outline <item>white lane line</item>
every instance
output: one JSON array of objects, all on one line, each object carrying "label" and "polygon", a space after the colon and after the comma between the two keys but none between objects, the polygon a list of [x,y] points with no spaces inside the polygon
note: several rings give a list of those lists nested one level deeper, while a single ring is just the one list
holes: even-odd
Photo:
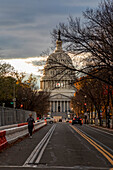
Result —
[{"label": "white lane line", "polygon": [[[102,133],[103,131],[100,130],[100,131],[96,130],[96,128],[92,128],[91,126],[90,130],[95,132],[105,137],[106,138],[106,134],[105,133]],[[109,136],[107,136],[107,138],[109,138],[111,140],[112,136],[109,135]],[[89,129],[89,126],[84,126]],[[108,135],[108,134],[107,134]]]},{"label": "white lane line", "polygon": [[37,157],[37,156],[41,151],[42,148],[43,150],[43,146],[48,139],[49,136],[53,136],[50,134],[53,133],[54,129],[55,129],[56,125],[53,125],[51,128],[40,142],[35,148],[32,152],[28,158],[25,162],[23,166],[27,166],[29,163],[32,164],[34,163]]},{"label": "white lane line", "polygon": [[113,153],[113,150],[107,146],[102,143],[91,136],[89,135],[85,132],[77,127],[76,126],[77,129],[86,135],[99,144],[107,149]]},{"label": "white lane line", "polygon": [[101,130],[99,129],[94,127],[85,125],[86,127],[90,127],[96,130],[107,134],[113,136],[113,134],[105,131],[103,130],[105,129]]},{"label": "white lane line", "polygon": [[46,147],[49,142],[52,135],[54,131],[56,126],[54,126],[50,135],[48,139],[43,147],[40,152],[35,162],[35,164],[39,164],[41,158],[43,154],[45,149],[46,149]]}]

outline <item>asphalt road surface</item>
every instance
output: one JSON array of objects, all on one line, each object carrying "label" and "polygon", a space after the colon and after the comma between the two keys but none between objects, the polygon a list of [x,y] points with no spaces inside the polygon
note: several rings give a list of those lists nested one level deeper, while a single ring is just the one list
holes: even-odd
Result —
[{"label": "asphalt road surface", "polygon": [[40,169],[40,170],[44,169],[48,170],[51,169],[55,170],[60,169],[70,169],[97,170],[111,170],[113,167],[113,131],[109,131],[92,127],[85,125],[79,126],[81,125],[72,125],[67,123],[59,122],[59,123],[48,125],[44,127],[35,133],[33,134],[33,138],[26,137],[4,150],[0,154],[0,170],[31,170]]}]

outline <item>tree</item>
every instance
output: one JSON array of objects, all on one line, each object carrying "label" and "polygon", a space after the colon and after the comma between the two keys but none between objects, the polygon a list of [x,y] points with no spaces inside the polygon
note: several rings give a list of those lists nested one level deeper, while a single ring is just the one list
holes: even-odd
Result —
[{"label": "tree", "polygon": [[[93,113],[93,110],[95,110],[95,116],[96,118],[96,113],[98,113],[98,117],[100,121],[100,126],[102,122],[101,122],[102,115],[104,118],[108,117],[107,116],[107,114],[106,109],[108,105],[108,95],[107,97],[106,92],[108,93],[108,89],[105,91],[106,84],[103,83],[97,79],[92,79],[91,77],[87,76],[85,77],[79,78],[77,82],[75,82],[75,86],[77,90],[77,91],[74,97],[72,97],[72,101],[71,101],[73,109],[74,107],[76,111],[78,106],[84,111],[85,114],[86,110],[91,113],[91,118],[94,118],[92,117]],[[101,111],[102,109],[102,114],[101,116],[100,110]],[[111,100],[112,102],[112,97]],[[105,112],[105,117],[104,115]],[[112,91],[112,88],[111,89]]]},{"label": "tree", "polygon": [[50,109],[50,104],[49,100],[50,96],[50,93],[45,91],[39,91],[38,90],[37,99],[35,103],[35,107],[37,114],[38,115],[44,116],[43,115],[48,113]]},{"label": "tree", "polygon": [[12,102],[13,102],[14,95],[14,91],[15,79],[13,77],[9,76],[7,77],[1,77],[0,80],[0,100],[1,106],[4,102],[5,104],[5,106],[7,107],[11,107],[14,106],[9,103]]},{"label": "tree", "polygon": [[14,107],[14,99],[16,99],[16,105],[15,105],[17,109],[23,109],[27,110],[36,111],[37,113],[38,114],[43,115],[43,114],[48,112],[49,104],[49,99],[50,93],[44,92],[38,92],[37,89],[38,91],[36,76],[35,78],[32,74],[28,77],[25,73],[20,73],[16,72],[12,66],[8,64],[4,63],[1,63],[0,66],[0,103],[2,106],[4,102],[5,103],[5,107]]},{"label": "tree", "polygon": [[15,72],[14,67],[9,64],[5,63],[0,63],[0,78],[3,77],[15,75]]},{"label": "tree", "polygon": [[34,78],[32,74],[26,79],[25,80],[25,75],[23,74],[19,75],[18,74],[18,78],[16,88],[16,102],[17,108],[21,108],[21,104],[22,105],[22,109],[36,111],[37,114],[42,116],[43,114],[48,113],[49,105],[49,99],[50,93],[49,93],[45,91],[38,91],[36,87],[37,82],[35,76]]},{"label": "tree", "polygon": [[15,78],[11,76],[15,76],[15,71],[13,67],[9,64],[5,63],[0,63],[0,103],[2,106],[4,102],[5,104],[5,106],[13,106],[9,103],[12,101],[14,94],[14,90]]},{"label": "tree", "polygon": [[[60,29],[62,37],[62,41],[64,42],[64,46],[67,51],[73,53],[73,55],[83,55],[85,59],[84,58],[85,63],[84,67],[79,69],[75,68],[68,68],[75,71],[76,72],[80,72],[84,74],[86,74],[92,77],[102,81],[112,86],[113,86],[113,0],[107,0],[99,4],[98,9],[92,10],[94,9],[87,9],[83,14],[85,21],[84,23],[81,23],[80,19],[77,18],[73,19],[73,17],[69,17],[68,22],[68,24],[62,23],[59,24],[57,28],[53,30],[52,35],[54,40],[56,40],[57,36],[58,29]],[[101,76],[103,72],[104,76]]]}]

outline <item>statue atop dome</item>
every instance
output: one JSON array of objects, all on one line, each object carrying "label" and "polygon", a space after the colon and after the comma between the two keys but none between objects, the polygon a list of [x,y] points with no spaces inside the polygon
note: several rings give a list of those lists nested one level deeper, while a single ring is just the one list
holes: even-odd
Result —
[{"label": "statue atop dome", "polygon": [[59,29],[58,34],[58,41],[61,41],[61,36],[60,38],[61,34],[61,31]]},{"label": "statue atop dome", "polygon": [[62,52],[62,44],[61,35],[61,31],[59,29],[58,34],[58,38],[56,42],[56,48],[55,52]]}]

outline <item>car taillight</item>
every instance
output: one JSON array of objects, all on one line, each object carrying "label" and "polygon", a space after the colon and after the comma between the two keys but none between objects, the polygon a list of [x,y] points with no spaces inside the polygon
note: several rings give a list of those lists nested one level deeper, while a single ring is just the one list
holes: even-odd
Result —
[{"label": "car taillight", "polygon": [[75,118],[72,119],[75,120]]}]

